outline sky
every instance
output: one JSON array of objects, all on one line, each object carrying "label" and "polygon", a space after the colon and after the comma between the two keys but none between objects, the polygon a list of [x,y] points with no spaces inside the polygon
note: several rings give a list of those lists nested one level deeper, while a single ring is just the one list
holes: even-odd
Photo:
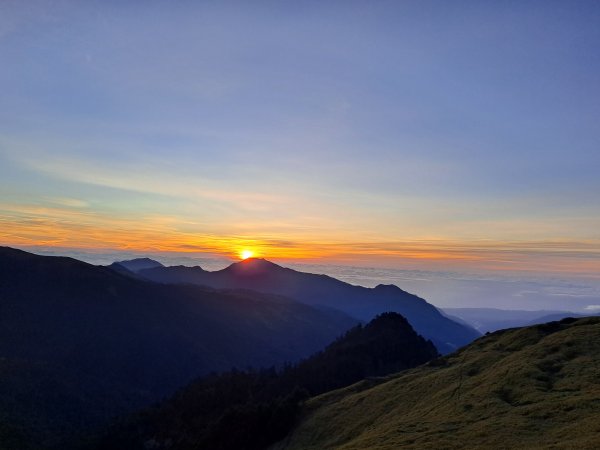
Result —
[{"label": "sky", "polygon": [[0,10],[0,244],[16,247],[68,252],[157,253],[231,259],[245,249],[275,261],[381,267],[413,270],[564,274],[575,277],[600,277],[600,3],[593,1],[361,1],[302,2],[162,1],[1,1]]}]

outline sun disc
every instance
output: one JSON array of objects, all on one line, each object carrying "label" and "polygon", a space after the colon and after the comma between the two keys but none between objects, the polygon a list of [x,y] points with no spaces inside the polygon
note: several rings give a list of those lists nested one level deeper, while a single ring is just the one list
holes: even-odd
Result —
[{"label": "sun disc", "polygon": [[250,258],[254,255],[254,252],[250,250],[244,250],[240,252],[241,259],[243,259],[244,260]]}]

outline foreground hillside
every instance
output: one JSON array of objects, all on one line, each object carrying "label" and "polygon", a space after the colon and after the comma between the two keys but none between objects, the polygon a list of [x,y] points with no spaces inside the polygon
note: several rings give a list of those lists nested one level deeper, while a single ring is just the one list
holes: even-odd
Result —
[{"label": "foreground hillside", "polygon": [[164,397],[200,375],[237,368],[270,366],[300,359],[322,348],[358,322],[339,312],[319,310],[282,297],[242,291],[221,291],[193,286],[162,285],[125,276],[107,268],[94,266],[69,258],[40,256],[8,248],[0,248],[0,447],[23,448],[27,442],[36,448],[58,444],[65,434],[103,423],[114,415],[127,413]]},{"label": "foreground hillside", "polygon": [[600,448],[600,318],[569,319],[525,328],[500,331],[481,338],[462,350],[418,368],[403,372],[376,386],[364,382],[314,398],[306,404],[304,417],[292,433],[274,448],[279,449],[363,449],[430,448]]}]

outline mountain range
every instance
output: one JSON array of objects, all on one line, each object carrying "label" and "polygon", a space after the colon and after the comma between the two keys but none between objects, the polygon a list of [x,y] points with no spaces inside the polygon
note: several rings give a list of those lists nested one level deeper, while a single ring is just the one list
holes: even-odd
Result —
[{"label": "mountain range", "polygon": [[[70,258],[41,256],[0,246],[0,449],[122,448],[185,449],[292,449],[522,447],[598,448],[600,429],[600,383],[596,370],[600,365],[600,318],[569,318],[544,324],[492,332],[471,342],[479,335],[469,324],[481,325],[473,318],[487,317],[490,321],[539,320],[563,316],[564,312],[524,312],[455,309],[441,312],[420,298],[389,284],[370,289],[345,283],[330,277],[294,271],[262,259],[250,259],[211,273],[198,267],[168,267],[147,258],[96,266]],[[90,434],[121,415],[105,434]]]},{"label": "mountain range", "polygon": [[156,262],[153,267],[139,269],[135,260],[116,263],[111,266],[117,270],[127,269],[137,276],[159,283],[172,284],[191,284],[221,289],[249,289],[261,292],[282,295],[303,303],[320,308],[332,308],[367,323],[378,314],[386,312],[397,312],[407,318],[418,333],[431,340],[440,352],[447,353],[469,343],[481,334],[468,325],[451,320],[422,298],[407,292],[394,285],[379,285],[373,288],[352,285],[328,276],[302,272],[286,268],[261,258],[250,258],[218,271],[207,271],[198,266],[193,267],[175,266],[165,267]]},{"label": "mountain range", "polygon": [[198,376],[231,368],[262,367],[296,361],[317,351],[359,322],[342,312],[317,308],[279,296],[244,290],[221,290],[191,285],[165,285],[135,278],[105,267],[91,265],[71,258],[40,256],[2,246],[0,250],[0,442],[20,441],[19,449],[29,442],[33,448],[56,445],[70,432],[103,424],[111,417],[138,409],[164,397]]}]

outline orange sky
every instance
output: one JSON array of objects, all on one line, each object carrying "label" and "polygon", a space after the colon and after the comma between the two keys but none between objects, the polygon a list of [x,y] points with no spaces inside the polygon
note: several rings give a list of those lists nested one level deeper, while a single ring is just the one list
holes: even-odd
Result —
[{"label": "orange sky", "polygon": [[4,245],[26,248],[40,247],[96,251],[159,252],[209,255],[238,259],[241,251],[250,249],[257,256],[279,261],[298,261],[370,266],[449,270],[482,270],[548,273],[567,273],[575,275],[597,276],[600,272],[600,241],[541,240],[537,241],[496,241],[489,239],[468,240],[432,239],[385,240],[369,239],[356,240],[341,235],[325,239],[309,239],[305,236],[263,235],[250,236],[239,234],[215,235],[191,232],[182,224],[172,219],[157,216],[133,219],[109,217],[81,210],[78,205],[61,207],[5,205],[0,210],[0,240]]}]

